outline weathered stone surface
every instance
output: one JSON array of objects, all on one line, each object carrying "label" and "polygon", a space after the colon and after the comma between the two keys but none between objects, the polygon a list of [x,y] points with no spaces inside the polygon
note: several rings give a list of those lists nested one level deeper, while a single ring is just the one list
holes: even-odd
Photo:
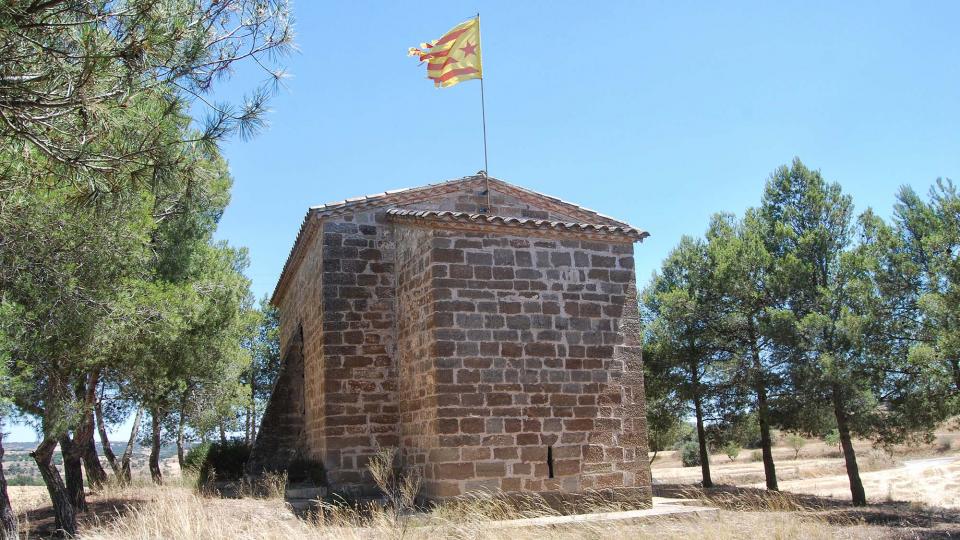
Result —
[{"label": "weathered stone surface", "polygon": [[273,393],[264,414],[261,428],[257,435],[254,449],[246,466],[247,474],[256,476],[266,472],[286,470],[290,462],[296,454],[302,451],[305,442],[303,438],[305,413],[303,345],[302,332],[298,329],[287,347]]},{"label": "weathered stone surface", "polygon": [[[597,488],[628,488],[650,493],[632,240],[614,238],[585,238],[575,232],[438,226],[388,220],[385,205],[325,216],[300,250],[302,259],[279,298],[283,345],[293,342],[294,328],[303,327],[303,447],[312,457],[323,461],[332,490],[363,491],[374,488],[364,469],[371,454],[384,446],[399,446],[405,466],[416,469],[424,477],[424,494],[431,497],[455,496],[477,489],[577,492]],[[556,200],[494,192],[490,194],[490,214],[571,222],[579,217],[575,211],[565,215]],[[477,212],[488,203],[480,189],[465,189],[395,206],[408,209]]]}]

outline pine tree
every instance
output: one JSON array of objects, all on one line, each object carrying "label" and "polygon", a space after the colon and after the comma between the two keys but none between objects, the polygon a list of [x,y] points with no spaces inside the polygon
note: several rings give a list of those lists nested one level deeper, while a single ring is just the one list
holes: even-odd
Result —
[{"label": "pine tree", "polygon": [[741,221],[732,216],[721,214],[714,217],[707,235],[711,259],[715,264],[717,290],[714,294],[720,299],[722,322],[719,338],[734,359],[732,377],[754,394],[753,406],[759,426],[766,485],[769,490],[778,490],[772,450],[771,425],[772,421],[769,393],[782,387],[784,383],[781,376],[782,366],[775,355],[771,354],[773,343],[770,337],[770,314],[779,305],[780,297],[773,275],[776,271],[775,261],[766,248],[764,241],[768,226],[757,211],[750,209]]},{"label": "pine tree", "polygon": [[664,367],[680,385],[678,391],[682,399],[690,403],[695,417],[703,487],[713,486],[710,471],[708,443],[705,425],[712,389],[717,349],[715,337],[718,320],[713,269],[706,246],[702,241],[685,236],[664,262],[660,273],[656,275],[643,294],[646,345],[656,356],[664,361]]}]

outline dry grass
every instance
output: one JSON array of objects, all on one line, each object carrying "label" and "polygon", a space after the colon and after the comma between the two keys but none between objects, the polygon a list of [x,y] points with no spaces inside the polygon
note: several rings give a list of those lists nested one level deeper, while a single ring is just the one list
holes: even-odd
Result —
[{"label": "dry grass", "polygon": [[[669,539],[696,538],[729,540],[747,538],[840,538],[923,537],[960,535],[960,519],[951,513],[905,504],[889,503],[856,510],[837,500],[729,487],[703,491],[685,486],[660,487],[658,495],[693,499],[721,508],[717,516],[661,518],[641,523],[601,523],[520,529],[498,528],[498,521],[560,514],[572,509],[554,506],[541,497],[506,498],[479,494],[396,519],[392,511],[377,504],[360,508],[326,505],[323,510],[303,518],[296,517],[280,498],[225,498],[202,494],[187,485],[156,486],[138,485],[112,488],[90,497],[94,510],[81,520],[81,539],[208,540],[235,539],[268,540],[294,538],[327,539],[407,538],[437,540],[443,538],[482,538],[514,540],[540,538],[662,538]],[[612,511],[630,508],[630,503],[612,502],[599,495],[581,502],[575,510],[583,512]],[[16,494],[15,506],[38,498],[30,493],[24,501]],[[35,530],[29,537],[39,537]]]},{"label": "dry grass", "polygon": [[[385,495],[384,501],[358,505],[318,503],[316,511],[297,518],[283,500],[286,477],[269,475],[255,485],[241,484],[226,490],[210,485],[197,487],[189,475],[162,487],[145,484],[110,486],[90,497],[91,511],[81,517],[81,539],[214,540],[239,538],[265,540],[294,538],[321,539],[407,538],[436,540],[442,538],[481,538],[517,540],[531,538],[666,538],[740,539],[745,538],[923,538],[960,536],[960,516],[954,511],[927,507],[920,503],[885,502],[864,508],[853,508],[837,498],[728,486],[705,490],[686,485],[657,486],[655,495],[695,500],[720,509],[717,515],[662,517],[640,522],[596,522],[521,528],[505,527],[503,521],[578,513],[612,512],[639,508],[637,501],[613,500],[601,493],[589,494],[571,503],[532,494],[520,497],[477,494],[421,510],[413,506],[420,480],[400,472],[392,450],[384,450],[371,463],[370,470]],[[49,534],[52,517],[43,489],[10,493],[31,538]],[[864,453],[864,469],[883,469],[896,463],[883,453]],[[958,488],[955,482],[944,487]],[[815,470],[815,476],[828,471]]]},{"label": "dry grass", "polygon": [[81,537],[88,539],[207,540],[241,538],[264,540],[295,538],[316,539],[325,538],[348,539],[386,538],[489,538],[493,539],[544,538],[608,538],[612,535],[628,535],[632,538],[705,538],[728,539],[749,537],[784,538],[835,538],[840,528],[824,521],[784,513],[771,516],[725,512],[721,517],[665,519],[643,524],[603,523],[532,529],[501,529],[496,527],[496,521],[555,514],[559,512],[538,498],[533,496],[524,502],[480,495],[438,507],[430,512],[413,516],[399,523],[386,511],[356,511],[346,507],[337,507],[304,519],[294,518],[278,501],[245,499],[231,500],[200,496],[184,488],[157,488],[159,496],[147,505],[130,508],[115,519],[106,518],[85,527]]}]

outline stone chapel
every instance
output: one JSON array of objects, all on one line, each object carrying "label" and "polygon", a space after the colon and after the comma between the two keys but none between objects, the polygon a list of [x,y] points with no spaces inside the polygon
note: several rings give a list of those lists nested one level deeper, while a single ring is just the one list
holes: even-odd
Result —
[{"label": "stone chapel", "polygon": [[297,455],[322,462],[328,487],[333,491],[360,494],[374,490],[364,466],[378,447],[398,447],[403,465],[423,478],[422,494],[428,498],[454,497],[474,490],[576,493],[588,490],[624,491],[649,501],[650,487],[640,338],[633,250],[649,233],[586,208],[489,177],[482,173],[445,182],[351,199],[309,208],[271,300],[280,312],[282,366],[248,465],[249,471],[284,470]]}]

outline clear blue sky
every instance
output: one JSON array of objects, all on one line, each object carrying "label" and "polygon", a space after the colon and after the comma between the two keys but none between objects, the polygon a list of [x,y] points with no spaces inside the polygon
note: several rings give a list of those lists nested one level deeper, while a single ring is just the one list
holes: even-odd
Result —
[{"label": "clear blue sky", "polygon": [[[308,205],[464,176],[482,168],[479,80],[446,89],[434,89],[416,60],[406,56],[407,48],[436,37],[479,10],[482,20],[490,173],[507,181],[573,201],[647,229],[653,235],[637,249],[638,277],[642,284],[683,234],[701,234],[714,211],[739,211],[758,202],[764,181],[773,169],[797,156],[853,195],[858,210],[871,206],[886,216],[899,185],[910,184],[923,191],[939,176],[960,178],[960,40],[956,40],[960,2],[699,2],[430,2],[299,2],[294,4],[299,51],[287,61],[291,77],[273,101],[269,130],[249,142],[231,142],[224,147],[235,181],[232,202],[223,219],[218,236],[251,249],[250,273],[257,296],[272,291]],[[237,88],[249,82],[243,74],[227,84]]]},{"label": "clear blue sky", "polygon": [[[272,292],[308,205],[464,176],[483,168],[479,81],[469,81],[449,89],[434,89],[416,60],[405,55],[408,48],[437,37],[480,10],[481,14],[491,174],[507,181],[573,201],[647,229],[653,235],[637,248],[637,272],[641,286],[683,234],[701,234],[714,211],[741,211],[757,203],[769,172],[797,156],[853,195],[858,211],[870,206],[887,216],[899,185],[909,184],[924,192],[938,176],[960,179],[960,40],[956,40],[960,2],[507,2],[319,2],[302,0],[294,4],[299,51],[287,60],[291,77],[272,103],[269,130],[249,142],[234,141],[223,147],[235,180],[232,200],[217,236],[250,248],[250,275],[257,296]],[[243,70],[221,87],[225,96],[253,84],[255,75]],[[30,430],[13,427],[11,440],[31,440]]]}]

